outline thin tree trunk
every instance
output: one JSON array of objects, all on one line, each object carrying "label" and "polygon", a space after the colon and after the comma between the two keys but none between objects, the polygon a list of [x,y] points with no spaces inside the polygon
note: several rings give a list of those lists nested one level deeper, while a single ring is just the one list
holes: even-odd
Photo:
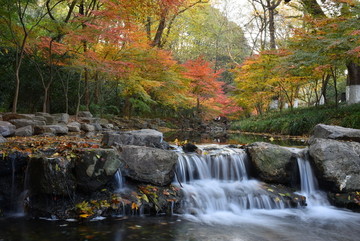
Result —
[{"label": "thin tree trunk", "polygon": [[161,39],[166,26],[166,18],[165,13],[161,18],[159,23],[158,28],[153,41],[151,45],[155,47],[156,45],[156,47],[160,47],[161,45]]},{"label": "thin tree trunk", "polygon": [[269,8],[269,27],[270,43],[270,49],[276,49],[275,34],[275,21],[274,17],[275,13],[274,14],[275,9],[271,8]]},{"label": "thin tree trunk", "polygon": [[25,33],[22,43],[20,47],[20,51],[16,54],[16,73],[15,71],[16,79],[16,84],[14,97],[13,101],[12,112],[15,113],[17,112],[17,108],[19,95],[20,85],[20,70],[22,63],[24,55],[25,50],[25,46],[27,39],[28,35],[29,34]]}]

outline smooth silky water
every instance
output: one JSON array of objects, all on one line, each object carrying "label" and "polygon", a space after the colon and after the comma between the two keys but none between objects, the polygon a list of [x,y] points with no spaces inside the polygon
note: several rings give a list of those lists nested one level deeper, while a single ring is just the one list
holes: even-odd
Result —
[{"label": "smooth silky water", "polygon": [[[60,221],[31,220],[24,218],[8,218],[0,219],[0,241],[15,240],[117,240],[158,240],[185,240],[189,241],[222,240],[234,240],[255,241],[264,240],[327,241],[331,240],[346,241],[360,240],[360,214],[332,207],[328,202],[325,195],[318,189],[317,182],[307,158],[299,149],[298,163],[301,180],[301,189],[299,193],[307,197],[308,207],[290,208],[286,204],[272,199],[260,188],[261,182],[251,178],[248,171],[248,158],[244,150],[215,145],[199,146],[204,149],[203,155],[178,153],[179,157],[174,185],[182,185],[185,195],[183,206],[184,214],[170,217],[121,217],[84,223]],[[121,176],[117,176],[118,180],[122,180]],[[119,184],[119,189],[124,187]]]}]

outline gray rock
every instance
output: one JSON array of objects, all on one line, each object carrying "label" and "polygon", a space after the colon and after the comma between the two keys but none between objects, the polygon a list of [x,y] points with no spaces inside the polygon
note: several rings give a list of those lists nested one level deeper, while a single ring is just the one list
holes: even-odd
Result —
[{"label": "gray rock", "polygon": [[124,176],[127,176],[135,180],[143,182],[151,183],[155,185],[163,186],[171,183],[174,177],[174,173],[173,171],[178,159],[178,155],[174,152],[154,148],[139,146],[126,145],[119,147],[120,155],[121,159],[125,165],[121,169]]},{"label": "gray rock", "polygon": [[82,117],[91,118],[94,116],[89,112],[91,111],[79,111],[78,113],[78,117]]},{"label": "gray rock", "polygon": [[47,125],[51,125],[56,124],[58,123],[57,119],[59,118],[57,117],[55,117],[48,113],[42,112],[39,112],[35,113],[36,118],[37,117],[41,117],[44,118],[44,122],[45,121]]},{"label": "gray rock", "polygon": [[324,187],[336,192],[346,192],[360,190],[360,143],[354,142],[342,142],[334,140],[324,139],[314,139],[310,141],[309,153],[313,160],[315,168],[317,173],[317,177],[322,185]]},{"label": "gray rock", "polygon": [[94,127],[96,132],[97,131],[102,131],[102,129],[103,129],[101,125],[97,123],[95,123],[91,125],[95,126]]},{"label": "gray rock", "polygon": [[50,117],[51,115],[51,114],[44,112],[37,112],[36,111],[35,116]]},{"label": "gray rock", "polygon": [[21,127],[15,130],[15,136],[30,136],[34,135],[34,130],[32,126],[31,125],[27,126]]},{"label": "gray rock", "polygon": [[36,116],[32,119],[38,121],[44,121],[46,124],[46,118],[42,116]]},{"label": "gray rock", "polygon": [[101,124],[102,127],[106,129],[113,129],[114,127],[114,125],[109,123],[110,124]]},{"label": "gray rock", "polygon": [[54,114],[52,115],[58,123],[67,124],[68,124],[70,116],[68,115],[70,114],[64,113],[56,113],[58,114]]},{"label": "gray rock", "polygon": [[4,143],[7,142],[7,139],[5,138],[1,135],[0,136],[0,143]]},{"label": "gray rock", "polygon": [[77,122],[72,122],[67,125],[69,132],[80,132],[81,130],[81,124]]},{"label": "gray rock", "polygon": [[290,150],[290,149],[268,143],[262,142],[256,142],[252,144],[247,146],[247,150],[250,156],[252,163],[257,171],[258,175],[260,179],[266,182],[275,183],[279,183],[289,185],[293,182],[292,177],[292,173],[297,164],[295,156],[297,155]]},{"label": "gray rock", "polygon": [[90,124],[82,123],[81,126],[81,130],[85,131],[86,132],[93,132],[95,131],[95,127],[94,126]]},{"label": "gray rock", "polygon": [[91,124],[99,123],[100,119],[98,118],[82,117],[80,117],[79,120],[84,123]]},{"label": "gray rock", "polygon": [[16,128],[24,127],[29,125],[33,127],[35,126],[39,126],[46,125],[46,123],[47,122],[43,121],[28,119],[13,119],[9,121],[9,122],[16,126]]},{"label": "gray rock", "polygon": [[150,129],[144,129],[140,130],[131,131],[117,132],[109,132],[105,133],[102,140],[102,144],[109,147],[115,145],[115,144],[126,145],[148,146],[149,147],[162,148],[166,147],[167,142],[166,144],[163,140],[163,134],[158,131]]},{"label": "gray rock", "polygon": [[113,149],[86,149],[80,152],[79,150],[78,159],[75,163],[75,174],[77,183],[82,191],[91,192],[97,190],[101,188],[109,182],[113,177],[115,173],[119,168],[121,164],[119,154]]},{"label": "gray rock", "polygon": [[335,126],[320,124],[319,124],[314,127],[314,132],[313,137],[316,138],[331,139],[342,140],[346,140],[360,142],[360,130],[357,129],[347,128],[339,126]]},{"label": "gray rock", "polygon": [[57,118],[56,118],[52,116],[45,116],[47,126],[48,125],[53,125],[58,123]]},{"label": "gray rock", "polygon": [[66,125],[62,125],[61,124],[57,125],[48,125],[46,126],[52,129],[54,129],[54,134],[59,135],[64,135],[68,134],[69,131],[67,126]]},{"label": "gray rock", "polygon": [[46,157],[38,156],[40,157],[32,157],[29,161],[28,173],[29,177],[29,185],[33,194],[43,194],[60,195],[67,196],[72,195],[76,188],[76,184],[72,170],[73,170],[73,163],[69,160],[63,157],[58,157],[54,158]]},{"label": "gray rock", "polygon": [[45,125],[43,126],[35,126],[34,129],[34,133],[35,135],[50,134],[55,134],[55,129],[50,127],[50,126]]},{"label": "gray rock", "polygon": [[4,121],[0,121],[0,135],[4,136],[5,137],[9,136],[14,135],[16,127],[16,126],[10,123],[11,122]]}]

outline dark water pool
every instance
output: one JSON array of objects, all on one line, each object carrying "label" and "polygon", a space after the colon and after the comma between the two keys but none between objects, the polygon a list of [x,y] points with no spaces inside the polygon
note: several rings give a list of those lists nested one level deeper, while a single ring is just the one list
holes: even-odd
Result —
[{"label": "dark water pool", "polygon": [[[354,213],[342,214],[342,218],[337,218],[335,213],[333,217],[328,217],[329,213],[319,214],[313,215],[299,211],[287,210],[283,211],[275,210],[273,211],[263,211],[245,214],[241,217],[234,217],[221,214],[215,214],[224,219],[219,222],[201,223],[193,219],[193,222],[185,220],[184,217],[144,217],[116,218],[84,223],[60,221],[32,220],[21,218],[0,220],[0,241],[43,241],[47,240],[56,241],[72,240],[129,241],[145,240],[152,241],[247,241],[277,241],[281,240],[296,241],[353,241],[360,240],[360,221]],[[231,221],[232,225],[221,225],[227,221]]]}]

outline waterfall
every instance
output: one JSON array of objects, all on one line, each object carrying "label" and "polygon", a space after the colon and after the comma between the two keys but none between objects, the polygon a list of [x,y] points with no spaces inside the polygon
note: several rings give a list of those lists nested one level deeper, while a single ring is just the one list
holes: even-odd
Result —
[{"label": "waterfall", "polygon": [[301,194],[305,196],[307,198],[307,202],[308,206],[325,206],[329,205],[329,203],[326,197],[325,193],[324,193],[318,189],[318,183],[311,166],[309,160],[308,154],[302,152],[298,152],[297,161],[298,166],[300,175],[301,190]]},{"label": "waterfall", "polygon": [[248,159],[246,152],[241,149],[234,149],[224,148],[226,149],[205,151],[206,155],[179,153],[177,169],[177,180],[182,183],[185,200],[184,206],[184,213],[194,216],[212,215],[215,213],[221,213],[242,214],[245,210],[258,209],[282,209],[288,207],[286,203],[270,195],[267,191],[262,188],[262,183],[256,180],[249,180],[249,176],[247,171]]},{"label": "waterfall", "polygon": [[114,177],[115,177],[116,187],[116,191],[118,191],[124,188],[124,183],[122,175],[120,169],[118,169],[115,174]]}]

